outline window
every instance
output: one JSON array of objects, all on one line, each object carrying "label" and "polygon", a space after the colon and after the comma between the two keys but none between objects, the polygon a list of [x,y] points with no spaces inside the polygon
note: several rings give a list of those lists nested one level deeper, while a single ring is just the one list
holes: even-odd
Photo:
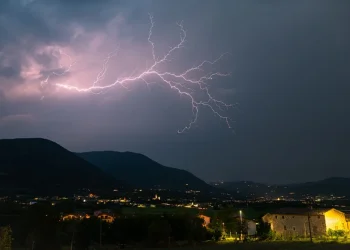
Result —
[{"label": "window", "polygon": [[292,216],[293,219],[295,216]]},{"label": "window", "polygon": [[276,214],[275,218],[277,219],[278,217]]},{"label": "window", "polygon": [[293,231],[297,230],[296,229],[293,225]]},{"label": "window", "polygon": [[284,230],[287,230],[287,228],[288,227],[284,226]]},{"label": "window", "polygon": [[320,215],[318,215],[318,219],[320,219]]},{"label": "window", "polygon": [[284,216],[282,216],[282,219],[284,219]]}]

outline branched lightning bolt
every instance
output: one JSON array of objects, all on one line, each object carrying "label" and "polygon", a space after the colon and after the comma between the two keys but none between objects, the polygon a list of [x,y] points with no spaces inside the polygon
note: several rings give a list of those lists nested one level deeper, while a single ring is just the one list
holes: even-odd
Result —
[{"label": "branched lightning bolt", "polygon": [[[40,82],[41,88],[44,88],[47,84],[48,86],[51,77],[56,76],[62,76],[68,73],[72,68],[76,62],[77,61],[73,61],[71,57],[67,54],[60,50],[58,51],[60,55],[63,55],[69,58],[70,63],[69,64],[65,69],[64,66],[60,65],[59,70],[60,68],[61,72],[58,72],[54,71],[49,74],[46,78],[47,79],[43,80]],[[42,95],[41,100],[43,100],[45,96],[43,96]]]},{"label": "branched lightning bolt", "polygon": [[[197,65],[192,67],[181,73],[176,73],[168,71],[163,72],[159,70],[158,67],[168,61],[175,51],[180,50],[185,44],[187,35],[182,23],[183,22],[177,24],[180,30],[180,40],[178,44],[170,48],[164,56],[157,58],[155,51],[155,44],[152,40],[152,32],[155,25],[152,15],[149,15],[151,25],[149,30],[148,41],[151,46],[152,57],[153,61],[152,65],[148,67],[143,71],[137,75],[132,74],[128,77],[119,78],[107,85],[99,85],[102,80],[104,79],[107,72],[110,59],[117,54],[119,48],[108,55],[106,59],[104,60],[101,71],[97,74],[96,79],[90,87],[82,88],[67,84],[58,83],[54,84],[56,87],[72,91],[83,92],[90,92],[95,94],[99,94],[103,91],[119,85],[127,89],[127,84],[138,81],[142,81],[148,85],[150,84],[145,77],[153,76],[158,77],[159,80],[181,95],[185,96],[191,100],[193,117],[187,126],[177,132],[180,133],[190,129],[197,122],[199,110],[200,107],[206,107],[213,112],[213,114],[226,122],[228,128],[232,128],[231,126],[232,120],[227,116],[223,114],[225,109],[227,109],[234,106],[231,104],[227,104],[220,100],[215,99],[210,92],[208,82],[216,77],[225,77],[231,74],[216,72],[203,75],[196,79],[189,77],[190,73],[198,72],[203,74],[205,65],[214,65],[228,53],[223,54],[214,61],[210,61],[206,60]],[[199,88],[206,96],[206,100],[197,100],[195,97],[196,92],[195,87]],[[67,73],[73,65],[72,62],[61,74]],[[51,75],[59,75],[55,72],[50,75],[47,78],[42,84],[47,84]]]}]

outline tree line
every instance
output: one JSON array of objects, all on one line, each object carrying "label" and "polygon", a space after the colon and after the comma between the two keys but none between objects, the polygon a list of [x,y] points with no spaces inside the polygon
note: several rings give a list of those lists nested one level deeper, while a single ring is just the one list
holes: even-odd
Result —
[{"label": "tree line", "polygon": [[[0,228],[0,250],[5,249],[11,249],[11,245],[34,250],[60,249],[64,246],[71,246],[71,249],[81,250],[88,249],[89,246],[110,245],[135,245],[151,247],[164,247],[173,246],[181,242],[185,242],[189,244],[194,244],[208,240],[219,240],[226,237],[233,236],[239,232],[246,234],[247,230],[245,221],[240,220],[234,216],[235,212],[231,210],[223,210],[217,213],[212,217],[211,222],[208,227],[203,226],[204,220],[195,215],[191,214],[133,215],[118,215],[113,223],[107,223],[93,216],[89,219],[77,220],[61,220],[61,211],[55,206],[46,203],[40,204],[31,205],[28,209],[22,211],[20,215],[6,225],[2,222],[3,227]],[[257,232],[261,234],[269,228],[265,226],[265,229]]]},{"label": "tree line", "polygon": [[118,216],[113,223],[104,222],[96,217],[80,220],[70,220],[62,221],[60,212],[55,207],[48,204],[36,204],[31,206],[6,225],[0,228],[0,249],[10,249],[11,245],[34,250],[60,249],[64,246],[72,246],[72,249],[86,249],[92,245],[105,245],[128,244],[155,247],[160,246],[162,247],[172,245],[179,241],[186,241],[190,243],[198,242],[213,239],[215,232],[203,226],[204,220],[195,215],[187,214],[140,215]]}]

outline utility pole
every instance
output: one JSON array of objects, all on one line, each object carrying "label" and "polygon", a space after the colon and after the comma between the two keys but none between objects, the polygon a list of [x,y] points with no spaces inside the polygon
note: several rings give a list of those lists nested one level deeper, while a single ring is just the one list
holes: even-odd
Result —
[{"label": "utility pole", "polygon": [[311,205],[310,205],[308,209],[308,220],[309,232],[310,242],[313,242],[312,236],[311,225],[311,216],[310,212],[312,208]]},{"label": "utility pole", "polygon": [[100,249],[102,249],[102,220],[100,217]]},{"label": "utility pole", "polygon": [[73,250],[73,246],[74,240],[75,231],[73,231],[73,235],[71,241],[71,248],[69,249]]}]

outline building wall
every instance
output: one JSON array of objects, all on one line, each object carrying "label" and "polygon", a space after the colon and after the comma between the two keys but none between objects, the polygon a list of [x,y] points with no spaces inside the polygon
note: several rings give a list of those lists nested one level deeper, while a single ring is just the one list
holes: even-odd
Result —
[{"label": "building wall", "polygon": [[256,223],[257,222],[253,221],[248,220],[247,223],[247,232],[248,236],[251,236],[256,235],[257,231],[256,228]]},{"label": "building wall", "polygon": [[[272,231],[276,233],[278,237],[286,238],[297,237],[309,237],[309,232],[308,215],[290,215],[272,214],[268,214],[263,217],[263,221],[269,223]],[[326,227],[325,216],[321,215],[313,215],[310,217],[311,231],[313,236],[321,236],[326,234]]]},{"label": "building wall", "polygon": [[79,219],[79,217],[73,214],[68,214],[70,215],[66,215],[61,218],[65,221],[66,220],[74,220]]},{"label": "building wall", "polygon": [[203,225],[204,227],[208,227],[208,226],[210,223],[210,217],[203,215],[199,215],[198,217],[204,220]]},{"label": "building wall", "polygon": [[90,217],[89,215],[85,214],[86,215],[73,214],[69,214],[64,216],[63,215],[62,220],[75,220],[82,219],[86,218],[84,219],[89,219]]},{"label": "building wall", "polygon": [[115,218],[113,216],[106,214],[101,214],[97,216],[99,217],[98,218],[106,222],[111,223],[113,222]]},{"label": "building wall", "polygon": [[328,229],[337,230],[342,230],[349,231],[348,224],[344,213],[335,209],[330,209],[330,210],[324,213],[325,217],[327,231]]}]

